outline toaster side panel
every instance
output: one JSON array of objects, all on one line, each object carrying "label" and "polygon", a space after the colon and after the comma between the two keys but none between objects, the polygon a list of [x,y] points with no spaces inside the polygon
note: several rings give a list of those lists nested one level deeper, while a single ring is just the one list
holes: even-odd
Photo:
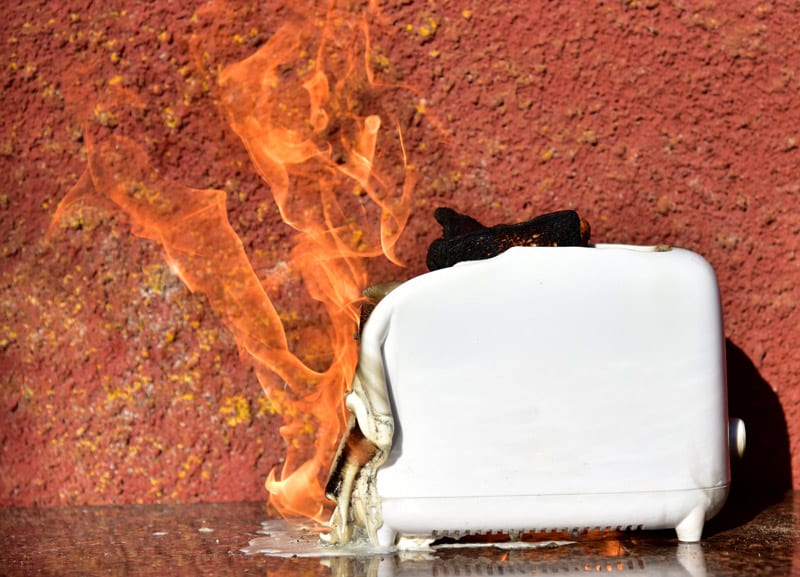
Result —
[{"label": "toaster side panel", "polygon": [[550,496],[679,491],[723,487],[728,483],[727,430],[724,372],[724,347],[718,291],[713,271],[701,257],[688,251],[652,252],[619,247],[593,248],[517,248],[487,261],[468,263],[419,277],[400,287],[378,306],[392,306],[391,323],[383,344],[384,367],[395,420],[396,434],[390,459],[378,473],[378,490],[385,503],[400,499]]}]

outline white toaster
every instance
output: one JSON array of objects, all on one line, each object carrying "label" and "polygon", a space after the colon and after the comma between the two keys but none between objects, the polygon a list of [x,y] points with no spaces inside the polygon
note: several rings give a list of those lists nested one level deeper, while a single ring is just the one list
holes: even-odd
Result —
[{"label": "white toaster", "polygon": [[699,255],[679,248],[597,245],[593,247],[517,247],[491,259],[463,263],[416,277],[395,289],[377,304],[361,334],[359,374],[346,402],[363,436],[386,452],[386,461],[373,471],[374,497],[367,512],[375,526],[377,543],[384,547],[420,539],[497,532],[603,529],[676,529],[679,541],[699,541],[705,521],[722,508],[729,486],[729,446],[743,450],[744,426],[736,420],[730,435],[727,410],[723,327],[718,287],[712,267]]}]

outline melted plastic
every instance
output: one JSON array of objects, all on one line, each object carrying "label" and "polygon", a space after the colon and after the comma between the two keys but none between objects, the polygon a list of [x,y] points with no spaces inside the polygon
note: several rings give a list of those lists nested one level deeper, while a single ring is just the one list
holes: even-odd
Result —
[{"label": "melted plastic", "polygon": [[307,520],[295,519],[288,520],[278,519],[272,519],[262,523],[262,529],[257,532],[264,535],[251,540],[248,547],[241,549],[246,554],[263,554],[276,557],[306,557],[317,558],[357,556],[361,557],[390,554],[394,552],[394,548],[380,548],[365,540],[355,540],[344,543],[333,544],[324,541],[323,536],[327,534],[330,529],[324,526]]},{"label": "melted plastic", "polygon": [[411,550],[431,553],[444,549],[465,549],[490,547],[504,550],[549,548],[571,544],[575,541],[552,540],[537,541],[462,542],[431,543],[429,539],[419,540],[414,547],[411,540],[404,541],[405,547],[380,548],[367,539],[355,540],[343,543],[329,543],[323,539],[331,528],[303,519],[271,519],[262,523],[262,528],[257,533],[264,535],[250,541],[248,546],[241,551],[250,555],[260,554],[282,558],[296,557],[315,558],[384,556]]}]

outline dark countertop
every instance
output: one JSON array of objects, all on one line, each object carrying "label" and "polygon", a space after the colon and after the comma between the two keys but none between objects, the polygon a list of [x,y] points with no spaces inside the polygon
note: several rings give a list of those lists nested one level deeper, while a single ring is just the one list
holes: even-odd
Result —
[{"label": "dark countertop", "polygon": [[463,575],[571,574],[581,572],[650,575],[786,575],[800,569],[800,530],[797,513],[800,508],[800,493],[790,493],[781,501],[766,508],[744,523],[726,528],[712,525],[701,544],[678,544],[673,532],[601,533],[579,537],[575,544],[529,550],[484,548],[441,549],[432,554],[354,558],[281,558],[241,553],[267,518],[264,503],[251,503],[0,509],[0,575],[165,575],[171,573],[201,575],[239,575],[324,576]]}]

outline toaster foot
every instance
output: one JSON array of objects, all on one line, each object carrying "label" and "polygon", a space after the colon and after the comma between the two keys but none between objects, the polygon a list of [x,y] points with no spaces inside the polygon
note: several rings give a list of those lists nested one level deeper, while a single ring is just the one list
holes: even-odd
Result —
[{"label": "toaster foot", "polygon": [[377,531],[377,542],[379,547],[384,548],[394,547],[396,543],[397,538],[397,534],[394,530],[390,528],[384,523]]},{"label": "toaster foot", "polygon": [[679,542],[698,542],[701,538],[704,525],[706,512],[705,508],[701,506],[697,506],[689,512],[689,513],[675,528]]}]

